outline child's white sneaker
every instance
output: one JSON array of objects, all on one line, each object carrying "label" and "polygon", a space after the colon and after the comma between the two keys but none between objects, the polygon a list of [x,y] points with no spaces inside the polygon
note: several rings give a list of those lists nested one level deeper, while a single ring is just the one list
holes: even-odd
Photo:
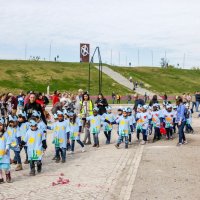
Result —
[{"label": "child's white sneaker", "polygon": [[178,147],[182,146],[182,143],[178,143],[177,145]]},{"label": "child's white sneaker", "polygon": [[146,141],[143,141],[139,144],[144,145],[146,144]]},{"label": "child's white sneaker", "polygon": [[70,150],[69,154],[73,154],[75,152],[71,151]]},{"label": "child's white sneaker", "polygon": [[85,152],[85,148],[83,146],[82,150],[82,153]]},{"label": "child's white sneaker", "polygon": [[184,144],[187,144],[188,142],[186,140],[182,143]]}]

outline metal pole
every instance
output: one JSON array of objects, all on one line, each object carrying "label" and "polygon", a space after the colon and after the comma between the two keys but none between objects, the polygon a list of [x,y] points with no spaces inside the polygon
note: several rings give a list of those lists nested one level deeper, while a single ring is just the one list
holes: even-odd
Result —
[{"label": "metal pole", "polygon": [[102,76],[102,69],[103,65],[102,67],[102,61],[100,52],[100,48],[98,46],[98,55],[99,59],[100,71],[100,93],[102,93],[102,83],[103,85]]},{"label": "metal pole", "polygon": [[101,63],[101,93],[102,91],[103,79],[102,70],[103,66],[102,65],[102,61]]},{"label": "metal pole", "polygon": [[110,64],[112,67],[112,50],[111,48],[110,57]]},{"label": "metal pole", "polygon": [[51,43],[50,41],[49,53],[49,62],[51,59]]},{"label": "metal pole", "polygon": [[93,63],[94,56],[98,48],[99,47],[96,47],[94,52],[91,58],[91,60],[89,64],[89,68],[88,81],[88,91],[90,95],[90,87],[91,75],[91,71],[90,73],[91,69],[91,63]]},{"label": "metal pole", "polygon": [[27,43],[25,46],[25,59],[26,61],[27,53]]},{"label": "metal pole", "polygon": [[120,65],[120,51],[119,53],[119,67]]},{"label": "metal pole", "polygon": [[88,91],[90,94],[90,86],[91,76],[90,72],[91,68],[91,63],[93,63],[94,56],[97,50],[98,55],[99,65],[99,93],[103,92],[102,91],[102,82],[103,84],[102,79],[103,79],[102,74],[102,61],[99,47],[96,47],[95,51],[94,52],[92,58],[91,56],[91,60],[89,64],[89,73],[88,77],[89,75],[88,80]]},{"label": "metal pole", "polygon": [[98,50],[98,54],[99,66],[99,93],[101,93],[101,66],[100,61],[99,48],[96,50]]},{"label": "metal pole", "polygon": [[152,67],[154,64],[154,58],[153,51],[151,52],[152,54]]},{"label": "metal pole", "polygon": [[183,70],[185,66],[185,54],[184,52],[183,61]]},{"label": "metal pole", "polygon": [[99,95],[101,92],[101,67],[99,62]]},{"label": "metal pole", "polygon": [[138,48],[138,67],[140,64],[140,52]]},{"label": "metal pole", "polygon": [[89,71],[88,84],[88,92],[90,95],[90,81],[91,75],[90,74],[90,70],[91,66],[90,68],[91,63],[89,63]]}]

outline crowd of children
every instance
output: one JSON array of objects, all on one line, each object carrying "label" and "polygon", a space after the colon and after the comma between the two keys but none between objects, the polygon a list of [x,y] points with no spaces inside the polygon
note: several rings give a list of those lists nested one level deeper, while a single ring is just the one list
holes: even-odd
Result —
[{"label": "crowd of children", "polygon": [[[27,114],[20,110],[17,116],[10,116],[7,118],[0,118],[0,183],[4,183],[3,171],[5,171],[7,183],[11,183],[10,164],[14,163],[17,164],[16,171],[23,170],[21,156],[22,149],[24,149],[25,155],[25,160],[24,164],[30,164],[30,175],[32,176],[36,175],[36,169],[39,174],[42,169],[42,158],[44,153],[47,148],[47,130],[52,130],[53,134],[53,140],[52,142],[55,147],[55,153],[53,159],[57,163],[66,163],[67,151],[72,154],[74,153],[75,145],[76,141],[81,147],[83,152],[85,152],[85,148],[80,136],[83,128],[88,128],[93,136],[94,147],[98,148],[100,144],[99,140],[99,136],[101,128],[102,127],[106,140],[106,144],[110,144],[113,133],[113,126],[116,125],[117,129],[116,134],[119,136],[114,147],[119,148],[120,144],[124,143],[126,150],[132,143],[133,136],[134,131],[139,142],[141,134],[142,136],[141,146],[147,143],[149,134],[154,133],[153,142],[161,139],[164,134],[167,140],[173,139],[173,135],[176,131],[178,125],[177,118],[177,106],[174,106],[169,103],[163,103],[162,108],[158,103],[152,104],[152,107],[145,105],[138,105],[136,112],[131,108],[118,108],[117,115],[112,113],[112,109],[109,105],[106,109],[107,112],[102,115],[98,115],[98,109],[96,106],[93,110],[93,114],[86,118],[86,122],[84,127],[82,121],[81,116],[77,115],[73,110],[58,110],[54,117],[53,123],[47,126],[41,119],[41,113],[37,111],[33,111],[31,118],[27,122]],[[192,115],[189,105],[185,104],[186,110],[185,114],[186,120],[186,131],[193,133],[193,129],[191,125]],[[14,157],[12,160],[10,156],[10,151],[14,151]],[[182,142],[186,143],[186,139]]]}]

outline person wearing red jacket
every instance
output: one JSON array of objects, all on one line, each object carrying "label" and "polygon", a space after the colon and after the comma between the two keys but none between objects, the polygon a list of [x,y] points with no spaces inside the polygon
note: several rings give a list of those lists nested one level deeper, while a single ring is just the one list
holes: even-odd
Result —
[{"label": "person wearing red jacket", "polygon": [[50,115],[48,111],[46,110],[45,109],[46,105],[47,106],[49,102],[48,98],[44,95],[45,94],[39,93],[37,97],[36,103],[39,104],[40,104],[41,107],[43,112],[46,119],[49,120],[50,119]]},{"label": "person wearing red jacket", "polygon": [[53,97],[52,98],[52,102],[53,106],[58,102],[60,101],[58,93],[58,91],[55,91]]},{"label": "person wearing red jacket", "polygon": [[36,98],[36,103],[40,104],[42,108],[43,112],[45,109],[45,102],[41,93],[39,93],[38,96],[37,100]]}]

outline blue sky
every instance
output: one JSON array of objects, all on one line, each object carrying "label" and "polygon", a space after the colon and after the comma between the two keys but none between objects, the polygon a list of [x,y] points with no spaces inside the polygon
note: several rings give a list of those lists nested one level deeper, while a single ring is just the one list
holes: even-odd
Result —
[{"label": "blue sky", "polygon": [[39,56],[48,60],[50,42],[52,47],[52,57],[59,55],[61,61],[79,61],[79,44],[84,41],[91,44],[92,52],[96,46],[100,46],[103,62],[111,63],[111,49],[112,51],[112,64],[119,64],[119,51],[120,53],[120,64],[123,65],[130,62],[134,65],[138,65],[138,48],[139,50],[139,65],[152,65],[152,51],[154,65],[159,65],[161,57],[166,56],[170,63],[176,65],[178,62],[182,67],[185,53],[185,67],[200,66],[200,11],[200,2],[197,0],[170,0],[166,1],[156,0],[103,0],[99,1],[89,0],[7,0],[0,0],[0,59],[25,59],[25,47],[27,44],[27,58],[31,56]]}]

